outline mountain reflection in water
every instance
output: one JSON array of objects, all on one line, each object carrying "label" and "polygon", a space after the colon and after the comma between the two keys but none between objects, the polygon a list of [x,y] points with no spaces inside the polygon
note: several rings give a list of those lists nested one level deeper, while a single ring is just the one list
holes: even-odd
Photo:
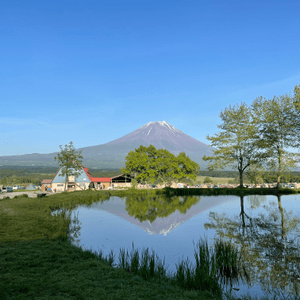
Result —
[{"label": "mountain reflection in water", "polygon": [[292,196],[249,196],[245,197],[229,196],[209,197],[205,196],[169,197],[162,196],[154,197],[127,197],[123,199],[116,197],[112,197],[108,200],[95,203],[88,207],[79,207],[74,213],[73,221],[70,226],[71,236],[74,244],[96,250],[102,249],[106,256],[112,248],[117,258],[120,248],[131,249],[132,242],[136,247],[154,249],[160,258],[165,258],[170,271],[174,270],[175,265],[180,260],[187,257],[192,261],[194,256],[193,242],[197,243],[200,237],[206,237],[210,243],[215,239],[229,240],[237,246],[243,254],[243,258],[252,287],[248,288],[245,284],[241,283],[236,287],[240,290],[237,295],[244,294],[248,292],[252,295],[263,296],[262,290],[273,290],[277,288],[286,294],[294,294],[299,290],[300,274],[300,262],[298,242],[300,237],[300,222],[299,205],[300,195]]}]

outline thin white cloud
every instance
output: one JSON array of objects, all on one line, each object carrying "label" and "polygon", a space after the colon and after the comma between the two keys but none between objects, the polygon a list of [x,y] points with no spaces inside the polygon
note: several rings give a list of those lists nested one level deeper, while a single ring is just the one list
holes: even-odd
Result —
[{"label": "thin white cloud", "polygon": [[236,103],[243,102],[249,102],[260,96],[268,98],[273,98],[274,95],[278,96],[286,94],[292,93],[295,85],[300,84],[300,74],[298,74],[293,76],[280,80],[260,85],[254,86],[250,88],[237,90],[228,94],[221,100],[226,99],[231,99],[231,103],[232,105]]}]

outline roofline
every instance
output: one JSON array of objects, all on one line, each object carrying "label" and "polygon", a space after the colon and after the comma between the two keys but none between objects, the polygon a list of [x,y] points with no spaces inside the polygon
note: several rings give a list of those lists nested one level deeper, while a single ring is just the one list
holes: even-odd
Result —
[{"label": "roofline", "polygon": [[113,179],[117,177],[123,176],[126,177],[124,176],[128,176],[132,178],[135,176],[129,174],[129,175],[124,174],[120,174],[120,175],[115,176],[110,179]]}]

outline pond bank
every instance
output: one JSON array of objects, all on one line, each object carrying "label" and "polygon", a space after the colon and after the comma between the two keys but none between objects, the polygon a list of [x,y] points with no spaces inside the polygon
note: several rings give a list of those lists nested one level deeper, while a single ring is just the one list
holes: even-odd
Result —
[{"label": "pond bank", "polygon": [[130,274],[124,270],[113,268],[105,261],[100,259],[97,255],[73,246],[68,241],[52,240],[37,240],[33,241],[27,241],[0,243],[0,299],[32,299],[36,298],[43,299],[151,299],[199,299],[208,300],[213,298],[204,293],[200,294],[195,291],[187,291],[166,282],[150,282],[144,281],[141,277]]},{"label": "pond bank", "polygon": [[[94,280],[95,275],[101,282],[107,271],[96,255],[71,245],[67,240],[67,234],[69,227],[70,219],[66,212],[58,216],[52,216],[51,211],[58,209],[70,209],[82,204],[90,204],[94,202],[107,200],[111,196],[125,197],[129,195],[137,196],[166,194],[168,190],[151,190],[139,191],[103,191],[99,192],[89,191],[68,193],[66,192],[48,197],[35,199],[22,197],[14,199],[5,199],[0,201],[0,282],[6,282],[4,289],[0,286],[0,290],[5,292],[7,298],[31,298],[33,294],[42,297],[53,298],[57,297],[73,299],[83,299],[93,298],[90,291],[97,288],[99,292],[99,299],[141,299],[168,299],[163,293],[164,288],[168,291],[167,295],[172,295],[173,286],[161,282],[162,288],[158,287],[156,282],[145,282],[138,277],[131,274],[111,273],[112,277],[104,290],[98,286],[102,284]],[[189,292],[181,290],[179,297],[173,296],[169,299],[209,299],[208,294],[203,296],[196,292]],[[39,277],[48,284],[44,295],[40,290],[38,283]],[[27,277],[32,276],[31,271],[35,272],[37,276],[32,282],[33,288],[26,284]],[[72,282],[73,278],[77,282],[85,282],[80,286],[82,290],[77,298],[77,288]],[[123,285],[121,294],[116,294],[116,285]],[[59,278],[58,273],[65,271],[64,278]],[[54,274],[47,276],[43,275],[53,269]],[[89,280],[84,281],[80,271],[82,267],[84,276]],[[143,294],[137,294],[136,291],[140,286]],[[46,262],[47,271],[42,265],[42,260]],[[123,297],[123,289],[127,289],[128,293]],[[55,267],[59,261],[61,269]],[[143,286],[153,290],[148,292]],[[20,266],[25,270],[17,271]],[[115,277],[120,277],[120,281],[116,281]],[[97,277],[95,272],[102,274]],[[61,291],[61,296],[56,292]],[[150,296],[145,298],[145,294]],[[66,258],[70,255],[71,259]],[[46,251],[49,246],[49,252]]]}]

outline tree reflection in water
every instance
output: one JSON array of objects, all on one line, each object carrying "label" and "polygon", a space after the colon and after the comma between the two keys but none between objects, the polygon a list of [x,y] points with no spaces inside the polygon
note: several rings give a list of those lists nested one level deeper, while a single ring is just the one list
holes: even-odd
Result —
[{"label": "tree reflection in water", "polygon": [[80,247],[80,243],[81,241],[80,237],[81,233],[81,228],[82,222],[79,221],[79,212],[75,213],[73,213],[73,215],[70,219],[69,229],[68,236],[69,241],[74,245],[78,247]]},{"label": "tree reflection in water", "polygon": [[254,284],[259,282],[263,290],[273,290],[278,289],[284,293],[297,294],[299,289],[300,275],[300,263],[298,238],[300,230],[300,219],[289,212],[282,206],[281,197],[279,194],[277,201],[262,205],[267,199],[261,196],[249,196],[251,208],[263,207],[265,212],[251,218],[245,211],[244,204],[244,197],[240,196],[240,204],[241,212],[238,216],[229,217],[225,214],[220,214],[211,212],[209,216],[209,223],[204,224],[206,229],[216,229],[216,238],[229,240],[239,246],[241,252],[250,278],[250,282]]},{"label": "tree reflection in water", "polygon": [[148,196],[144,197],[130,196],[126,196],[126,204],[125,208],[129,215],[137,219],[141,222],[146,221],[154,222],[158,218],[164,218],[172,214],[177,210],[182,214],[186,214],[186,213],[191,207],[199,202],[201,198],[198,195],[197,197],[191,196],[184,196],[172,197],[160,196],[150,197]]}]

